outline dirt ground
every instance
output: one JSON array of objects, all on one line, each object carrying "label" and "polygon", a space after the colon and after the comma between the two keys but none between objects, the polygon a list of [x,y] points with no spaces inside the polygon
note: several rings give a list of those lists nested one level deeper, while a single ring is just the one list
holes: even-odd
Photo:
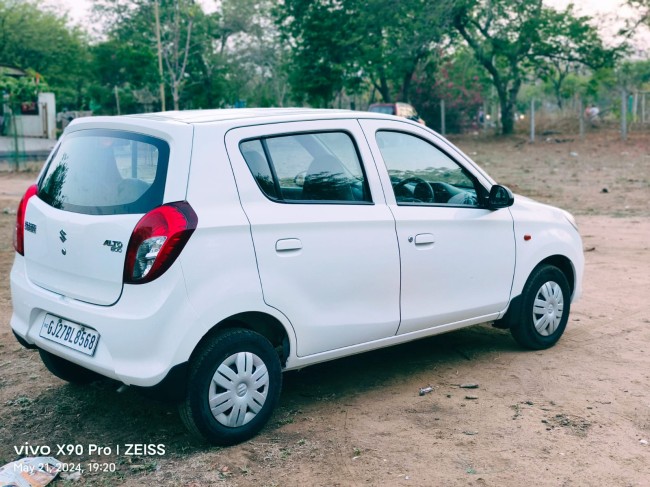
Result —
[{"label": "dirt ground", "polygon": [[[23,445],[52,447],[52,454],[64,462],[81,463],[86,470],[79,480],[58,480],[56,485],[283,486],[650,486],[650,199],[650,133],[633,133],[625,144],[615,134],[593,133],[585,141],[556,138],[531,144],[517,138],[488,140],[464,136],[454,141],[498,180],[519,193],[566,208],[576,214],[583,238],[586,262],[583,297],[574,306],[565,335],[554,348],[541,352],[524,351],[515,344],[508,332],[483,325],[286,374],[279,408],[262,434],[245,444],[225,449],[207,448],[188,437],[173,406],[148,399],[130,389],[118,394],[116,384],[106,380],[84,388],[68,385],[48,374],[35,352],[24,350],[15,342],[8,325],[11,312],[8,276],[13,256],[11,236],[17,202],[35,174],[1,174],[0,183],[0,271],[3,277],[0,291],[0,345],[0,466],[19,457],[15,450]],[[126,455],[127,443],[163,445],[164,455]],[[84,454],[57,455],[56,445],[80,445]],[[111,454],[87,453],[91,445],[111,448]],[[116,472],[87,470],[88,461],[108,471],[114,463]],[[432,392],[420,397],[420,387],[432,386]],[[475,390],[458,387],[466,383],[479,384]]]}]

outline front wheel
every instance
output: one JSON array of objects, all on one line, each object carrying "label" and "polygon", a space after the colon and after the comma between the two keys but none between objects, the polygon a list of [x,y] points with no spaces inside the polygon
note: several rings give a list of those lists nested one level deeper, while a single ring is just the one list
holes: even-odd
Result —
[{"label": "front wheel", "polygon": [[226,446],[246,441],[258,433],[269,419],[279,399],[282,378],[279,357],[269,341],[258,333],[243,329],[228,329],[215,336],[200,349],[190,365],[189,379],[186,397],[179,405],[179,413],[184,423],[193,434],[215,445]]},{"label": "front wheel", "polygon": [[570,310],[570,291],[568,282],[564,274],[556,267],[549,265],[542,265],[534,270],[527,282],[522,293],[522,302],[518,319],[512,320],[511,333],[518,344],[526,348],[539,350],[551,347],[561,338],[566,326]]}]

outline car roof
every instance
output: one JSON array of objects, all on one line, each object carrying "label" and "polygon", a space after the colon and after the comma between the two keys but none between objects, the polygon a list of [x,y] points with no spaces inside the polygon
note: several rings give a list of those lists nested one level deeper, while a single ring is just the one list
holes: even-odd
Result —
[{"label": "car roof", "polygon": [[331,109],[292,108],[243,108],[239,109],[215,109],[159,112],[127,115],[80,117],[76,118],[65,128],[65,133],[88,129],[100,129],[109,127],[127,130],[135,130],[137,126],[166,131],[172,125],[188,125],[209,124],[220,125],[226,129],[237,127],[290,122],[348,119],[389,119],[407,123],[415,123],[403,118],[374,112]]},{"label": "car roof", "polygon": [[340,118],[376,118],[377,114],[372,114],[368,112],[347,110],[331,109],[291,108],[241,108],[239,109],[218,109],[175,111],[171,111],[143,114],[127,115],[126,118],[141,118],[159,121],[171,121],[191,124],[227,121],[244,121],[253,119],[257,122],[270,121],[303,120]]}]

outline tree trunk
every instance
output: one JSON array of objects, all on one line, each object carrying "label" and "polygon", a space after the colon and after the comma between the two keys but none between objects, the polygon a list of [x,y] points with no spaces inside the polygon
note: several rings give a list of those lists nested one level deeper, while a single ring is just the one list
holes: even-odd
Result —
[{"label": "tree trunk", "polygon": [[404,75],[402,83],[401,92],[401,98],[403,102],[409,103],[409,95],[411,84],[415,70],[414,68]]},{"label": "tree trunk", "polygon": [[380,83],[379,90],[383,100],[383,102],[387,103],[391,103],[392,101],[391,96],[386,77],[382,75],[380,81]]},{"label": "tree trunk", "polygon": [[172,92],[174,108],[175,112],[180,110],[179,105],[179,97],[180,99],[179,92],[179,83],[174,81],[172,89],[173,88]]},{"label": "tree trunk", "polygon": [[514,131],[514,114],[516,101],[521,84],[521,80],[515,80],[510,88],[508,88],[502,84],[497,86],[497,90],[501,112],[501,123],[502,129],[501,133],[504,135],[511,135]]},{"label": "tree trunk", "polygon": [[514,105],[509,99],[504,102],[500,100],[501,104],[501,113],[502,135],[511,135],[514,131]]},{"label": "tree trunk", "polygon": [[409,103],[409,98],[408,94],[410,89],[411,76],[409,75],[404,77],[401,90],[401,101],[406,102],[404,103]]}]

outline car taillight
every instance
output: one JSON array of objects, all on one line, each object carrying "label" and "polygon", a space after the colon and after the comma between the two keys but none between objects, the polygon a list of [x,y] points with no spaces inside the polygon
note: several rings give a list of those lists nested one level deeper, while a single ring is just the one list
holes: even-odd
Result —
[{"label": "car taillight", "polygon": [[126,254],[124,273],[124,283],[139,284],[152,281],[164,273],[175,261],[196,228],[198,218],[188,202],[176,202],[161,206],[147,213],[137,224],[130,238]]},{"label": "car taillight", "polygon": [[16,222],[13,234],[13,244],[15,249],[19,254],[24,255],[24,240],[25,218],[26,209],[29,199],[37,194],[38,188],[36,183],[28,188],[21,200],[17,209]]}]

